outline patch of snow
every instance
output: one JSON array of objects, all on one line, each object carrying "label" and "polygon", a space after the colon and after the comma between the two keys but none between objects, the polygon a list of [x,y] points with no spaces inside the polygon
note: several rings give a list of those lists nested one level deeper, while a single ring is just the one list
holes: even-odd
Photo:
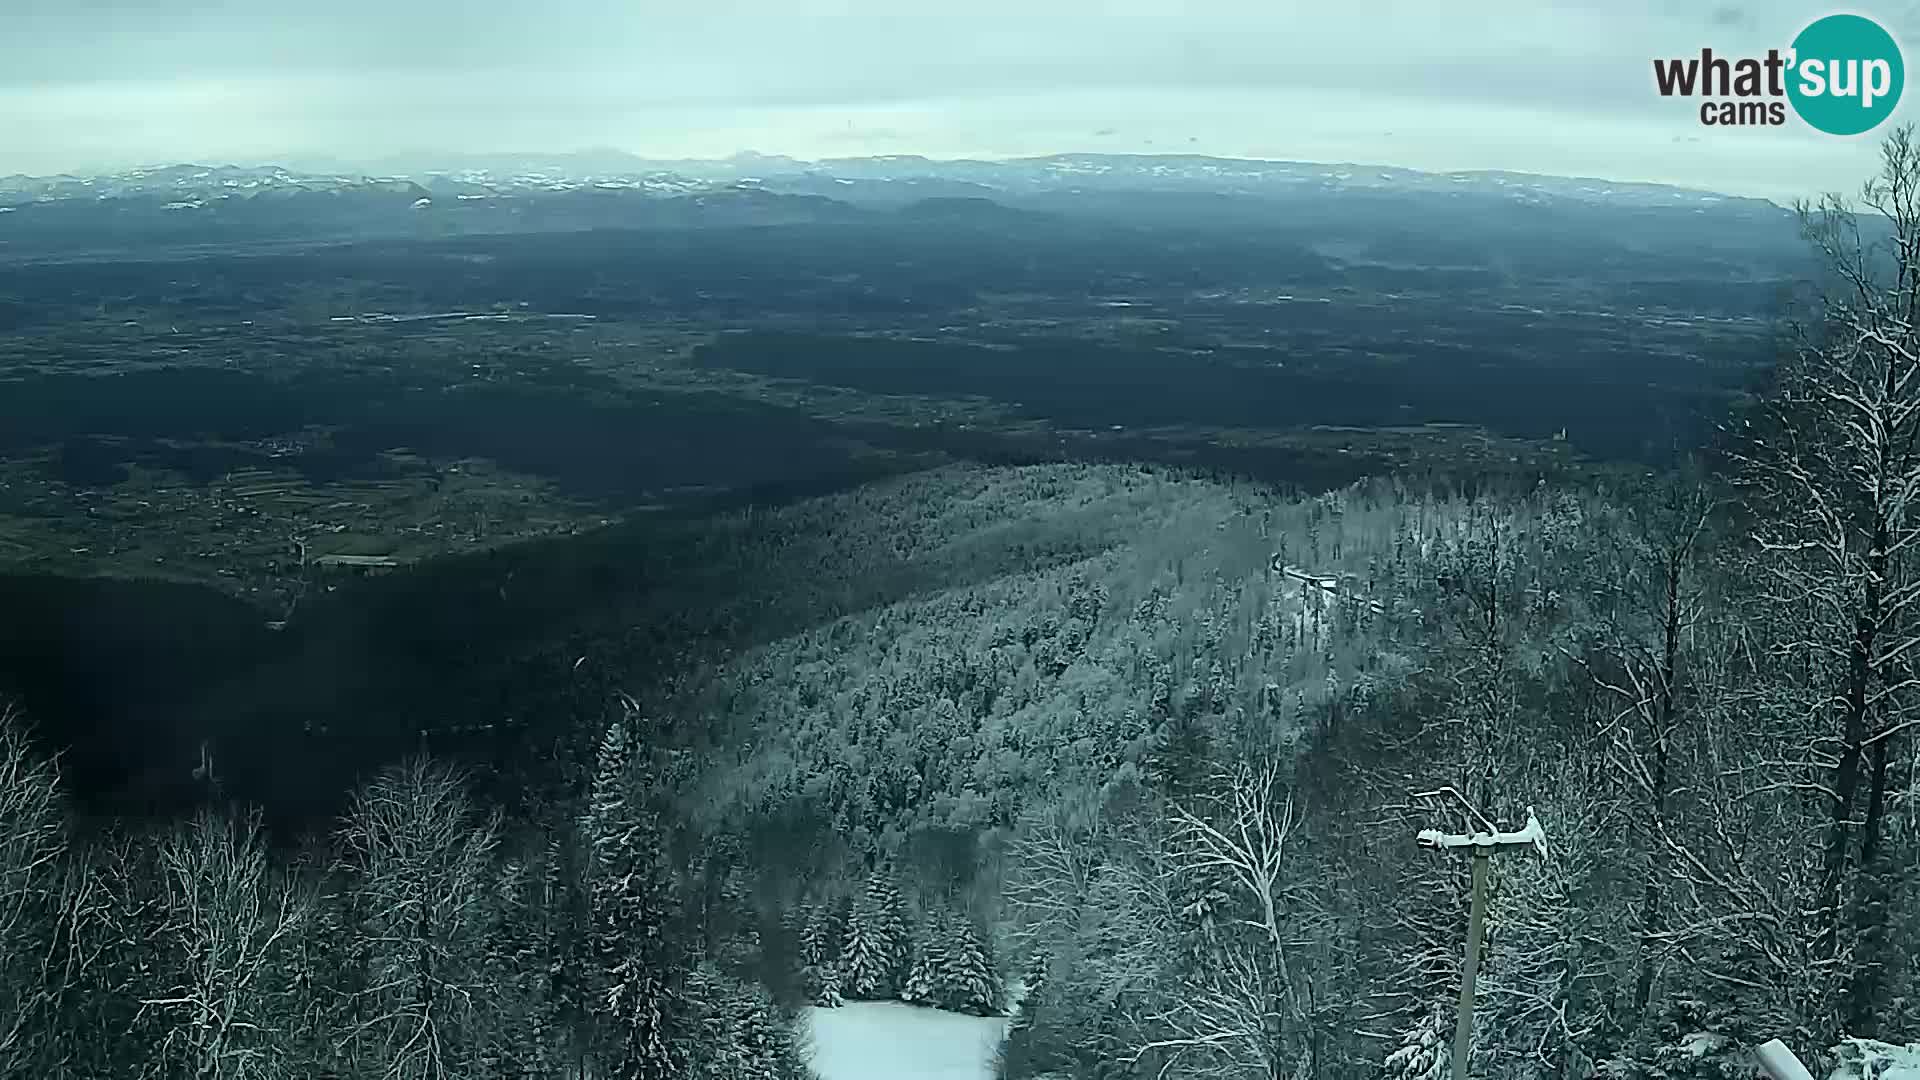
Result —
[{"label": "patch of snow", "polygon": [[811,1030],[812,1053],[811,1066],[822,1080],[899,1080],[905,1076],[921,1080],[992,1080],[992,1058],[1005,1037],[1009,1018],[973,1016],[891,1002],[855,1002],[836,1008],[809,1008],[806,1013]]},{"label": "patch of snow", "polygon": [[1903,1046],[1865,1039],[1851,1040],[1840,1048],[1840,1062],[1830,1075],[1829,1080],[1920,1080],[1920,1042]]},{"label": "patch of snow", "polygon": [[1693,1032],[1682,1038],[1680,1045],[1683,1052],[1689,1057],[1697,1059],[1723,1052],[1730,1041],[1726,1036],[1708,1032]]}]

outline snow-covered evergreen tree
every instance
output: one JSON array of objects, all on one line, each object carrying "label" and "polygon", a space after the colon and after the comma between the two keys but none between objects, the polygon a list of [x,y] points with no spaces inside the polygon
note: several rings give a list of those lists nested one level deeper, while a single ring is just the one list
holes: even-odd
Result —
[{"label": "snow-covered evergreen tree", "polygon": [[900,994],[901,1000],[913,1005],[934,1006],[939,1005],[938,990],[938,974],[945,967],[946,949],[945,919],[937,909],[925,913]]},{"label": "snow-covered evergreen tree", "polygon": [[842,976],[828,908],[824,905],[813,905],[805,909],[800,935],[799,964],[799,981],[801,992],[810,1003],[822,1007],[839,1007],[842,1003]]},{"label": "snow-covered evergreen tree", "polygon": [[847,995],[855,999],[869,999],[878,982],[879,944],[875,939],[873,920],[866,895],[863,893],[855,897],[847,924],[844,955],[844,989]]},{"label": "snow-covered evergreen tree", "polygon": [[678,900],[655,812],[641,785],[643,778],[627,728],[616,722],[602,740],[585,828],[592,853],[590,868],[591,941],[598,991],[594,1005],[611,1074],[625,1080],[663,1080],[687,1075],[684,1041],[674,1038],[675,1027],[685,1020],[683,950],[670,931]]},{"label": "snow-covered evergreen tree", "polygon": [[935,999],[941,1008],[980,1016],[993,1015],[999,1011],[1002,995],[1000,980],[990,948],[972,919],[963,915],[950,920],[942,959],[934,972]]},{"label": "snow-covered evergreen tree", "polygon": [[1047,988],[1047,978],[1051,962],[1051,956],[1044,950],[1036,949],[1029,957],[1021,980],[1020,993],[1017,1009],[1009,1026],[1010,1033],[1026,1032],[1033,1028],[1042,997]]},{"label": "snow-covered evergreen tree", "polygon": [[1451,1071],[1449,1038],[1451,1030],[1446,1012],[1436,1006],[1420,1017],[1406,1032],[1399,1046],[1385,1060],[1384,1077],[1388,1080],[1448,1080]]},{"label": "snow-covered evergreen tree", "polygon": [[870,878],[866,889],[856,900],[848,926],[846,943],[843,951],[845,988],[853,998],[870,1000],[897,996],[905,972],[908,945],[904,922],[901,917],[899,893],[885,872],[876,872]]},{"label": "snow-covered evergreen tree", "polygon": [[758,913],[754,911],[750,894],[739,873],[729,874],[720,889],[717,906],[720,916],[710,916],[719,925],[712,932],[718,939],[714,951],[714,959],[721,971],[733,977],[751,981],[767,978]]},{"label": "snow-covered evergreen tree", "polygon": [[487,1022],[483,1031],[482,1063],[489,1075],[530,1076],[552,1074],[560,1059],[560,1031],[545,950],[545,912],[538,902],[542,870],[521,859],[509,859],[501,867],[493,891],[484,972],[489,990]]},{"label": "snow-covered evergreen tree", "polygon": [[809,1075],[797,1046],[791,1018],[784,1016],[762,989],[727,976],[712,965],[700,965],[689,978],[688,995],[695,1019],[689,1031],[688,1057],[693,1075],[705,1080],[805,1080]]},{"label": "snow-covered evergreen tree", "polygon": [[1634,1034],[1627,1046],[1607,1066],[1608,1074],[1627,1080],[1732,1080],[1752,1076],[1751,1047],[1774,1035],[1756,1026],[1735,995],[1724,995],[1712,1000],[1688,994],[1679,994],[1661,1003]]},{"label": "snow-covered evergreen tree", "polygon": [[591,1038],[596,980],[590,977],[593,965],[591,950],[591,905],[585,878],[589,859],[582,834],[574,822],[566,821],[549,828],[544,841],[542,896],[546,911],[541,946],[559,1049],[569,1060],[580,1061]]},{"label": "snow-covered evergreen tree", "polygon": [[802,974],[801,990],[809,1003],[821,1008],[837,1008],[845,1003],[841,988],[843,980],[838,965],[831,959],[820,964],[807,967]]}]

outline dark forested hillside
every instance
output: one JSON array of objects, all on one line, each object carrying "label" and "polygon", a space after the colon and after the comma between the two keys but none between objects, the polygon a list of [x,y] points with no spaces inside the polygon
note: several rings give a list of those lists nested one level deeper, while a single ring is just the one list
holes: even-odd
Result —
[{"label": "dark forested hillside", "polygon": [[[1308,500],[1171,473],[1103,466],[939,472],[773,513],[756,532],[820,569],[777,588],[830,612],[675,679],[650,719],[632,713],[594,750],[599,778],[522,819],[488,819],[449,775],[419,765],[372,780],[325,851],[282,868],[241,825],[206,817],[146,841],[106,842],[87,864],[25,863],[13,901],[34,915],[17,932],[88,943],[71,976],[31,1003],[67,1024],[119,1023],[206,1060],[261,1052],[351,1070],[411,1056],[408,1038],[431,1028],[440,1048],[406,1075],[509,1052],[528,1062],[692,1054],[715,1000],[783,1031],[778,1007],[753,996],[763,984],[787,1002],[896,997],[963,1010],[999,1010],[1025,984],[1007,1074],[1103,1075],[1130,1062],[1190,1060],[1238,1070],[1307,1059],[1315,1076],[1368,1076],[1425,1059],[1454,990],[1465,896],[1461,862],[1412,845],[1420,828],[1540,817],[1550,857],[1503,859],[1493,882],[1480,1051],[1498,1075],[1575,1075],[1597,1063],[1648,1070],[1711,1046],[1842,1021],[1803,973],[1821,970],[1815,915],[1819,860],[1792,836],[1822,820],[1818,775],[1776,763],[1803,719],[1754,695],[1790,676],[1765,659],[1772,632],[1704,481],[1675,480],[1639,490],[1485,492],[1471,499],[1382,481]],[[595,1020],[594,985],[644,977],[630,992],[684,1002],[637,1044]],[[217,1043],[194,1013],[138,1006],[164,992],[237,995],[263,1033]],[[648,919],[669,919],[672,951],[634,965],[614,942]],[[240,932],[227,966],[207,970],[150,950]],[[1890,961],[1908,946],[1902,875],[1875,930]],[[437,941],[429,984],[407,956],[380,952],[404,925]],[[48,908],[57,875],[79,875],[103,900]],[[222,891],[195,901],[161,886],[207,871],[218,861]],[[435,986],[463,1003],[442,1015],[385,986]],[[889,566],[914,566],[918,587],[877,586]],[[372,1025],[345,1047],[322,1036],[348,1022]],[[21,1054],[72,1045],[55,1025]],[[1888,962],[1882,986],[1904,986],[1906,967]]]}]

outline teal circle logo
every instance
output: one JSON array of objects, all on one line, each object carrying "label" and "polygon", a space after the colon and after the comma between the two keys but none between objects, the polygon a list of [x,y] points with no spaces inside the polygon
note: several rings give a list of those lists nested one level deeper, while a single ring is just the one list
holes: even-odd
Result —
[{"label": "teal circle logo", "polygon": [[1886,30],[1869,18],[1851,14],[1835,14],[1818,19],[1803,29],[1793,41],[1788,97],[1795,111],[1809,126],[1831,135],[1850,136],[1868,132],[1884,122],[1893,112],[1904,88],[1904,64],[1898,44]]}]

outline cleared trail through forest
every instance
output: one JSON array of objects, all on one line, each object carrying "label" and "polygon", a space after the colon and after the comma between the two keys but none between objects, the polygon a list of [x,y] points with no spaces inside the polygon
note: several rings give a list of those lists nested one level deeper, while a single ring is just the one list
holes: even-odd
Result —
[{"label": "cleared trail through forest", "polygon": [[1343,584],[1348,585],[1347,593],[1354,596],[1376,614],[1384,613],[1385,608],[1381,601],[1358,593],[1350,587],[1353,575],[1316,575],[1295,566],[1285,564],[1277,553],[1270,560],[1270,569],[1298,585],[1303,595],[1308,588],[1314,588],[1331,598],[1338,598],[1342,591]]}]

